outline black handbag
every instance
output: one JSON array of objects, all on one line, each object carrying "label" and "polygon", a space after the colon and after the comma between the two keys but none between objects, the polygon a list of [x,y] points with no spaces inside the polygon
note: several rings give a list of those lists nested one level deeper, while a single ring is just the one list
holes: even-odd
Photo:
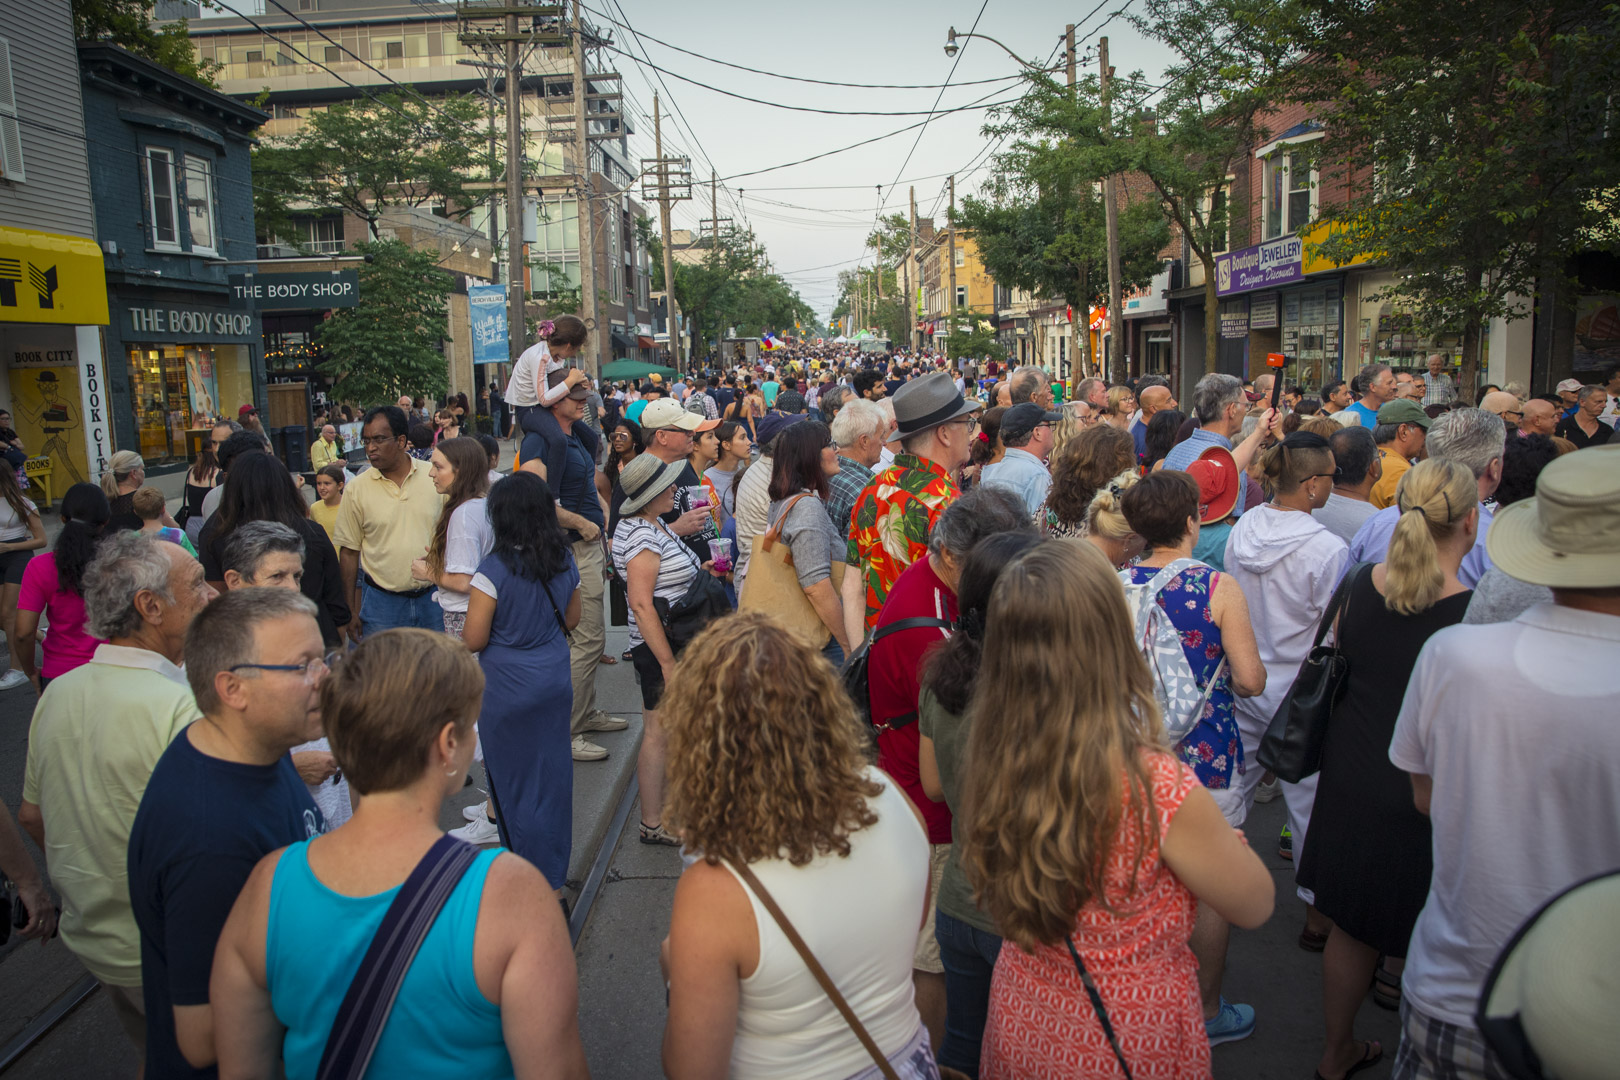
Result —
[{"label": "black handbag", "polygon": [[704,568],[686,544],[671,535],[697,566],[697,572],[682,596],[672,603],[655,595],[653,602],[672,653],[678,655],[715,617],[732,612],[731,602],[721,582]]},{"label": "black handbag", "polygon": [[1348,598],[1353,585],[1372,569],[1368,561],[1350,569],[1336,589],[1318,625],[1313,644],[1289,692],[1272,719],[1255,755],[1259,764],[1283,780],[1295,784],[1319,771],[1328,722],[1343,691],[1348,672],[1348,659],[1341,648],[1342,634],[1332,647],[1324,647],[1322,641],[1341,611],[1347,611]]}]

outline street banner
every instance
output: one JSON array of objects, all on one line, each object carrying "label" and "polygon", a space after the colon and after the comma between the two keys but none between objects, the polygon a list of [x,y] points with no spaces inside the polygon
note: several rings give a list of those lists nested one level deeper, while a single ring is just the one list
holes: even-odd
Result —
[{"label": "street banner", "polygon": [[468,286],[468,294],[474,364],[505,362],[510,358],[507,306],[508,302],[507,287],[499,284]]}]

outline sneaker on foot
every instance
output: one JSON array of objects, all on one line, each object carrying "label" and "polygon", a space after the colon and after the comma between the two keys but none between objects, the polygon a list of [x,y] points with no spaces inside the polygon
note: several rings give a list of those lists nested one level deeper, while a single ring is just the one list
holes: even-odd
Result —
[{"label": "sneaker on foot", "polygon": [[1273,801],[1281,795],[1280,780],[1274,779],[1268,783],[1262,783],[1256,788],[1255,803],[1267,803]]},{"label": "sneaker on foot", "polygon": [[473,845],[483,845],[499,843],[499,831],[497,825],[486,818],[481,818],[465,826],[451,831],[450,835]]},{"label": "sneaker on foot", "polygon": [[1244,1004],[1231,1004],[1222,997],[1217,1015],[1206,1021],[1206,1032],[1210,1046],[1244,1039],[1253,1034],[1255,1027],[1255,1011],[1251,1006]]},{"label": "sneaker on foot", "polygon": [[1293,847],[1291,829],[1285,824],[1282,829],[1279,839],[1278,856],[1291,862],[1293,858]]},{"label": "sneaker on foot", "polygon": [[463,817],[469,822],[484,820],[487,816],[490,820],[496,820],[491,816],[486,814],[486,801],[480,801],[463,808]]},{"label": "sneaker on foot", "polygon": [[581,736],[574,736],[571,745],[573,761],[596,761],[604,759],[609,755],[607,750]]},{"label": "sneaker on foot", "polygon": [[9,690],[29,683],[28,676],[16,669],[8,669],[0,679],[0,690]]},{"label": "sneaker on foot", "polygon": [[612,716],[600,710],[595,710],[589,714],[583,725],[583,730],[590,731],[612,732],[626,729],[628,725],[628,720]]}]

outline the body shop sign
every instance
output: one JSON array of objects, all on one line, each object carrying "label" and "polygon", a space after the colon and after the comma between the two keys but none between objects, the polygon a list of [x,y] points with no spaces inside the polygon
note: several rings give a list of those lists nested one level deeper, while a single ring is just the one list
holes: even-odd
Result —
[{"label": "the body shop sign", "polygon": [[1289,236],[1223,255],[1216,259],[1217,295],[1225,296],[1296,281],[1303,277],[1303,241],[1297,236]]},{"label": "the body shop sign", "polygon": [[258,321],[252,314],[235,310],[161,306],[131,306],[126,309],[127,321],[124,332],[125,340],[182,341],[195,341],[208,343],[257,341],[259,334]]}]

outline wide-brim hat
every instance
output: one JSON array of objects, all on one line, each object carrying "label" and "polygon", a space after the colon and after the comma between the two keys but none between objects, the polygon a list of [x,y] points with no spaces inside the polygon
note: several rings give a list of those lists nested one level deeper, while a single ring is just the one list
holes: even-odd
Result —
[{"label": "wide-brim hat", "polygon": [[1190,463],[1186,471],[1197,482],[1199,490],[1199,521],[1201,525],[1222,521],[1232,513],[1244,488],[1242,476],[1230,451],[1218,446],[1212,446],[1204,451],[1194,462]]},{"label": "wide-brim hat", "polygon": [[1517,580],[1553,588],[1607,588],[1620,586],[1620,445],[1584,449],[1558,457],[1544,468],[1537,481],[1536,495],[1498,510],[1487,537],[1487,552],[1492,563]]},{"label": "wide-brim hat", "polygon": [[899,436],[905,438],[933,428],[983,408],[982,403],[965,397],[956,387],[950,373],[943,371],[936,371],[905,383],[892,396]]},{"label": "wide-brim hat", "polygon": [[1475,1018],[1479,1032],[1512,1078],[1564,1077],[1573,1079],[1614,1075],[1614,1063],[1620,1055],[1620,1030],[1611,1021],[1614,1003],[1613,974],[1620,961],[1620,937],[1613,918],[1620,902],[1620,871],[1610,871],[1569,886],[1529,917],[1504,947],[1484,983]]},{"label": "wide-brim hat", "polygon": [[685,458],[667,464],[651,453],[642,453],[622,467],[619,478],[619,485],[626,495],[620,509],[621,516],[637,514],[661,494],[676,484],[687,465]]}]

